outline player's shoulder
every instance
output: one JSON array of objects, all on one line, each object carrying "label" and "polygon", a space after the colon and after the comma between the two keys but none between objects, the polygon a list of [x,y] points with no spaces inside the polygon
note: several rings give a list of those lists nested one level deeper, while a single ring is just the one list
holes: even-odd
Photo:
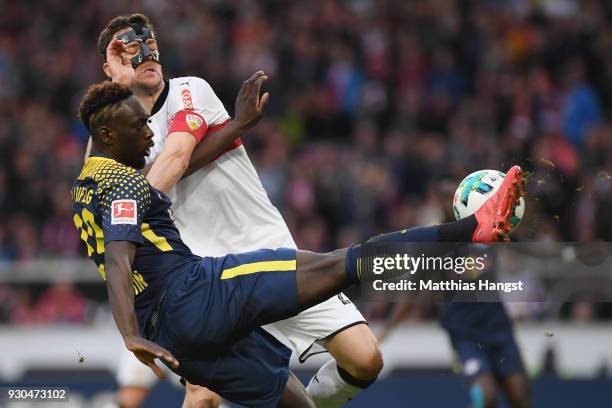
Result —
[{"label": "player's shoulder", "polygon": [[204,94],[208,93],[213,92],[211,85],[204,79],[199,77],[193,76],[187,76],[185,77],[179,77],[170,79],[170,92],[174,91],[178,93],[183,94],[187,92],[193,93],[195,95]]},{"label": "player's shoulder", "polygon": [[93,156],[88,158],[77,180],[89,180],[101,187],[108,187],[113,185],[140,186],[147,186],[148,182],[144,176],[137,170],[133,168],[106,157]]},{"label": "player's shoulder", "polygon": [[180,77],[173,78],[169,80],[171,87],[210,87],[210,84],[204,79],[200,77],[192,76],[186,76]]},{"label": "player's shoulder", "polygon": [[204,79],[200,77],[194,76],[181,76],[183,77],[178,77],[172,78],[169,80],[171,84],[179,86],[190,86],[195,84],[198,85],[204,84],[208,84],[208,82]]}]

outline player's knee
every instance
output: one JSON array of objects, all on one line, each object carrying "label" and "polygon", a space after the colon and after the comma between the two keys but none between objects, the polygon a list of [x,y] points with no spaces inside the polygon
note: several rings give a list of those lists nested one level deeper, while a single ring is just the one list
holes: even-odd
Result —
[{"label": "player's knee", "polygon": [[371,380],[376,379],[383,367],[384,363],[382,354],[379,348],[375,345],[366,352],[361,353],[350,361],[344,369],[350,373],[353,377],[364,380]]},{"label": "player's knee", "polygon": [[384,364],[382,354],[378,346],[376,338],[370,330],[367,325],[355,325],[339,333],[326,342],[326,347],[336,360],[339,367],[358,380],[369,381],[375,380],[382,369]]},{"label": "player's knee", "polygon": [[188,383],[186,387],[186,394],[185,399],[183,404],[183,408],[218,408],[221,403],[221,398],[215,393],[206,388],[191,384]]}]

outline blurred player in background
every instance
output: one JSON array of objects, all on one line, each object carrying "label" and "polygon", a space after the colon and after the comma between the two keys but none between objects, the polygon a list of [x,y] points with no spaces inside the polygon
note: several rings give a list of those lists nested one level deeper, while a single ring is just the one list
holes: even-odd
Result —
[{"label": "blurred player in background", "polygon": [[469,391],[472,408],[491,408],[497,406],[500,387],[512,408],[527,408],[531,407],[529,381],[522,360],[519,349],[514,338],[512,324],[501,302],[450,302],[445,305],[441,323],[448,333],[451,344],[461,365],[462,373],[469,382]]},{"label": "blurred player in background", "polygon": [[[440,325],[447,331],[451,345],[461,368],[461,372],[469,384],[470,408],[497,408],[500,387],[512,408],[530,408],[531,404],[529,380],[513,332],[512,323],[501,301],[490,301],[474,302],[446,300],[442,306]],[[382,342],[411,310],[412,303],[405,303],[397,305],[378,339]],[[491,277],[493,262],[489,257],[487,268],[478,278]],[[441,202],[452,203],[453,190],[447,190],[447,196]],[[448,204],[445,208],[447,220],[452,218],[452,206]]]},{"label": "blurred player in background", "polygon": [[[281,215],[271,203],[245,150],[239,137],[251,123],[241,123],[239,116],[232,120],[208,83],[199,77],[186,77],[164,80],[153,28],[147,16],[137,14],[129,16],[120,16],[112,20],[99,36],[98,49],[105,59],[104,71],[113,81],[130,87],[146,108],[151,110],[150,126],[154,133],[155,145],[148,160],[148,179],[152,185],[171,196],[177,225],[185,242],[196,254],[214,256],[253,250],[259,248],[296,247],[293,239]],[[383,365],[382,357],[375,338],[361,314],[343,294],[333,297],[293,318],[264,327],[273,335],[296,351],[302,362],[323,345],[335,358],[322,366],[308,386],[308,392],[320,407],[338,407],[375,381]],[[126,395],[138,395],[132,402],[142,401],[151,382],[140,379],[129,380],[120,377],[123,386],[120,396],[123,405],[127,405]],[[261,71],[252,85],[259,88],[266,77]],[[265,93],[258,106],[262,111],[270,96]],[[193,400],[188,396],[195,388],[188,385],[186,403]],[[122,367],[119,372],[132,372]],[[180,180],[186,173],[194,173]]]},{"label": "blurred player in background", "polygon": [[[470,408],[490,408],[497,407],[500,387],[512,408],[531,408],[529,381],[513,333],[512,324],[501,302],[451,302],[443,304],[441,324],[448,334],[452,347],[461,366],[461,372],[469,383]],[[412,307],[410,303],[397,305],[379,338],[380,342],[384,340],[398,323],[402,321]]]}]

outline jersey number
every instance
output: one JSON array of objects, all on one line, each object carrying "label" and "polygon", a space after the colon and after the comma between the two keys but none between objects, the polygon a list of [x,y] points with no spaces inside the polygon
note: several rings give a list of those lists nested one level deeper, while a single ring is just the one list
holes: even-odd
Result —
[{"label": "jersey number", "polygon": [[[93,213],[86,208],[81,211],[81,216],[75,213],[73,218],[75,225],[81,232],[80,237],[85,242],[87,249],[88,257],[90,257],[94,251],[94,247],[90,244],[89,239],[90,237],[95,239],[95,252],[102,257],[104,253],[104,239],[103,230],[96,224]],[[98,269],[103,279],[106,280],[106,276],[103,263],[100,263]]]},{"label": "jersey number", "polygon": [[[95,250],[96,254],[103,257],[105,251],[104,242],[104,236],[102,228],[96,224],[93,213],[86,208],[81,211],[81,215],[75,214],[73,218],[77,228],[81,232],[80,236],[86,245],[89,258]],[[141,228],[143,236],[152,243],[160,250],[165,252],[173,249],[164,237],[160,237],[151,230],[149,224],[143,223]],[[135,294],[136,296],[149,285],[138,271],[132,271],[132,278]],[[98,267],[99,272],[104,281],[106,281],[105,265],[101,262]],[[90,243],[90,238],[96,241]]]}]

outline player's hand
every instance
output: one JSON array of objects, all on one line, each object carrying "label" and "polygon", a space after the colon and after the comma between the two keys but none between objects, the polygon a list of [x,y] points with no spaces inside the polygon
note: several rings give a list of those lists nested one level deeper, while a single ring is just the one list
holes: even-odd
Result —
[{"label": "player's hand", "polygon": [[127,56],[128,50],[127,45],[121,40],[116,38],[109,43],[106,51],[108,68],[109,68],[112,81],[127,87],[131,87],[135,77],[135,71],[131,64],[130,58]]},{"label": "player's hand", "polygon": [[155,363],[155,358],[161,358],[171,365],[172,367],[177,368],[179,364],[175,357],[168,351],[160,346],[141,337],[137,336],[131,336],[124,339],[126,347],[144,364],[150,367],[151,369],[159,378],[164,379],[165,375],[164,371]]},{"label": "player's hand", "polygon": [[234,122],[238,125],[241,132],[243,132],[254,126],[263,116],[264,110],[269,101],[269,93],[265,93],[260,97],[260,92],[263,82],[268,78],[263,71],[256,71],[250,78],[243,82],[235,103],[235,115]]}]

